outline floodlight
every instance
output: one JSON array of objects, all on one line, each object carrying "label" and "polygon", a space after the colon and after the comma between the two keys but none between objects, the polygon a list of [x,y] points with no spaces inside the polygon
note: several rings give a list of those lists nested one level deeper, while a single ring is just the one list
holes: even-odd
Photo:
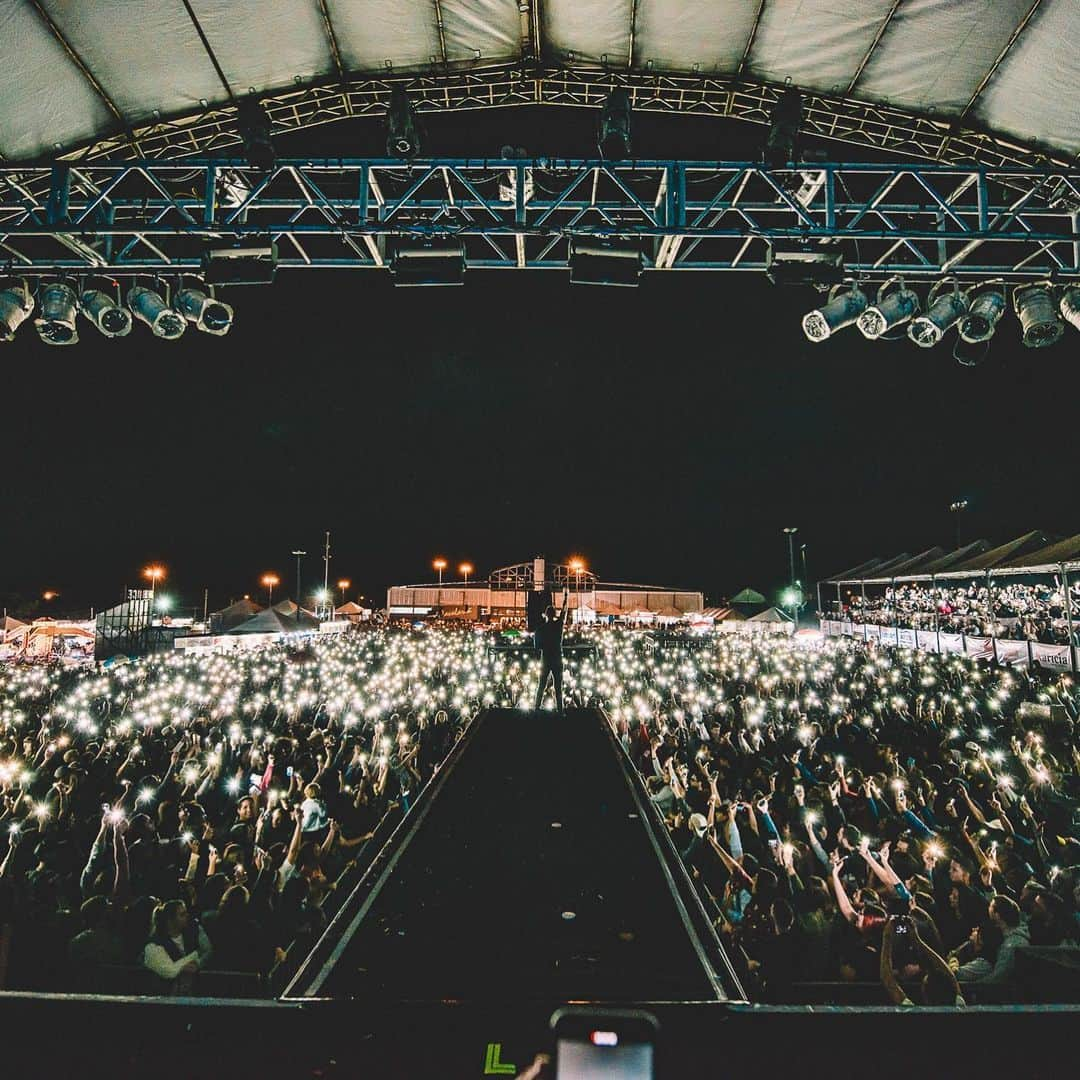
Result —
[{"label": "floodlight", "polygon": [[388,157],[413,158],[419,154],[421,143],[419,121],[404,89],[396,85],[391,91],[385,122],[386,132],[386,151]]},{"label": "floodlight", "polygon": [[35,320],[35,326],[42,341],[52,345],[69,345],[78,342],[78,336],[76,324],[77,297],[73,288],[65,282],[55,281],[43,285],[40,290],[41,315]]},{"label": "floodlight", "polygon": [[624,88],[615,88],[610,93],[601,108],[598,130],[597,142],[600,155],[606,159],[616,160],[628,158],[631,153],[631,102],[629,93]]},{"label": "floodlight", "polygon": [[19,287],[12,285],[0,290],[0,343],[13,340],[16,330],[33,312],[35,303],[25,281]]},{"label": "floodlight", "polygon": [[630,287],[639,285],[643,267],[642,253],[637,244],[619,240],[595,237],[571,238],[569,257],[570,279],[572,284],[625,286]]},{"label": "floodlight", "polygon": [[209,294],[199,287],[188,287],[178,291],[175,298],[175,308],[200,331],[222,337],[231,329],[234,315],[233,308],[214,297],[212,288]]},{"label": "floodlight", "polygon": [[262,172],[271,172],[276,162],[276,154],[271,139],[271,122],[262,104],[254,96],[240,100],[237,106],[237,121],[245,156],[252,166]]},{"label": "floodlight", "polygon": [[1070,286],[1065,288],[1060,297],[1059,308],[1061,314],[1066,321],[1075,328],[1080,330],[1080,286]]},{"label": "floodlight", "polygon": [[105,337],[110,338],[126,336],[132,328],[132,314],[120,304],[119,299],[101,290],[90,288],[83,291],[80,297],[80,311]]},{"label": "floodlight", "polygon": [[864,292],[856,286],[840,291],[844,286],[836,286],[830,291],[827,303],[820,308],[810,312],[803,317],[802,326],[806,337],[814,343],[824,341],[837,331],[853,324],[866,309],[869,302]]},{"label": "floodlight", "polygon": [[999,283],[985,285],[972,290],[969,295],[970,303],[968,313],[961,321],[959,327],[959,336],[968,344],[975,344],[989,340],[993,335],[1006,306],[1005,287]]},{"label": "floodlight", "polygon": [[913,318],[908,328],[908,337],[918,346],[928,348],[938,344],[946,332],[960,321],[968,311],[969,301],[967,294],[961,291],[956,279],[944,279],[932,287],[928,297],[926,312]]},{"label": "floodlight", "polygon": [[462,285],[465,271],[465,250],[462,241],[456,238],[430,237],[403,237],[393,242],[390,269],[395,286],[411,286]]},{"label": "floodlight", "polygon": [[1025,346],[1032,348],[1047,347],[1057,342],[1064,332],[1064,324],[1060,316],[1052,286],[1048,281],[1034,284],[1018,286],[1013,293],[1014,308],[1022,328],[1022,339]]},{"label": "floodlight", "polygon": [[919,301],[916,293],[904,285],[902,279],[893,278],[884,283],[878,291],[875,303],[864,311],[858,318],[857,325],[867,339],[876,340],[889,331],[905,323],[919,311]]},{"label": "floodlight", "polygon": [[802,118],[802,97],[796,89],[788,88],[779,96],[770,113],[770,124],[765,143],[763,157],[765,165],[770,169],[780,169],[797,160],[799,132]]},{"label": "floodlight", "polygon": [[187,324],[183,315],[174,309],[156,292],[151,289],[139,286],[132,286],[127,296],[127,303],[135,317],[147,324],[156,336],[169,340],[176,340],[183,335]]}]

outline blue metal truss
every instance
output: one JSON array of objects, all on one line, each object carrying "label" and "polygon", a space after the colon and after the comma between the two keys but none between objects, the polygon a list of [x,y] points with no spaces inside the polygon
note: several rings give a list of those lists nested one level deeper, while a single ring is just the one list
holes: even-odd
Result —
[{"label": "blue metal truss", "polygon": [[572,238],[605,237],[640,248],[646,270],[763,271],[771,250],[841,256],[847,276],[871,283],[898,275],[917,281],[952,275],[961,280],[1066,280],[1080,275],[1080,171],[922,164],[815,164],[779,171],[744,162],[451,159],[414,160],[281,159],[270,174],[259,174],[241,160],[182,159],[0,167],[0,271],[10,275],[163,275],[198,272],[203,250],[239,238],[273,238],[281,270],[384,267],[393,238],[459,238],[468,267],[480,269],[564,269]]}]

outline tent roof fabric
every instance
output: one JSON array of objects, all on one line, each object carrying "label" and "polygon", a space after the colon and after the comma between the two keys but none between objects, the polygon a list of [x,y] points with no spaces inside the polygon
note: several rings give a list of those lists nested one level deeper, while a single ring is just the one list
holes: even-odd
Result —
[{"label": "tent roof fabric", "polygon": [[1057,150],[1070,157],[1080,152],[1080,25],[1074,0],[767,0],[547,0],[538,7],[537,42],[522,27],[520,0],[331,0],[303,3],[290,0],[97,0],[92,3],[41,0],[0,5],[0,63],[7,74],[0,156],[20,161],[86,145],[101,136],[154,124],[160,119],[192,119],[253,89],[260,94],[357,77],[491,70],[539,59],[544,65],[659,75],[666,73],[794,85],[827,97],[881,104]]},{"label": "tent roof fabric", "polygon": [[1036,529],[953,567],[953,571],[960,572],[984,570],[1015,565],[1016,561],[1025,555],[1035,552],[1054,543],[1058,538]]},{"label": "tent roof fabric", "polygon": [[262,606],[246,597],[234,602],[213,614],[227,619],[239,616],[244,616],[248,617],[262,610]]},{"label": "tent roof fabric", "polygon": [[1080,533],[1042,548],[1014,561],[1013,565],[1018,567],[1033,566],[1040,566],[1062,562],[1069,562],[1080,559]]},{"label": "tent roof fabric", "polygon": [[751,588],[747,587],[742,590],[730,599],[730,603],[748,605],[765,603],[765,598],[762,594]]},{"label": "tent roof fabric", "polygon": [[923,574],[933,574],[945,572],[954,568],[965,561],[990,550],[990,544],[985,538],[971,542],[923,566],[919,572]]},{"label": "tent roof fabric", "polygon": [[909,559],[900,565],[891,567],[890,572],[893,576],[902,576],[908,574],[923,573],[923,567],[941,558],[945,553],[943,548],[938,546],[929,549]]},{"label": "tent roof fabric", "polygon": [[746,621],[753,622],[776,623],[793,621],[790,616],[774,606],[751,617]]},{"label": "tent roof fabric", "polygon": [[297,619],[294,606],[294,611],[291,617],[280,612],[277,608],[264,609],[250,619],[232,628],[229,633],[236,634],[259,633],[294,633],[300,630],[316,629],[318,625],[318,621],[301,611],[299,619]]}]

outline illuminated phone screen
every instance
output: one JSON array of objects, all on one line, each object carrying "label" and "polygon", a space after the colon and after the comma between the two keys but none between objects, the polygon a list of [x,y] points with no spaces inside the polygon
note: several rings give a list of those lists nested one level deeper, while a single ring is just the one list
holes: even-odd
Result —
[{"label": "illuminated phone screen", "polygon": [[575,1041],[560,1039],[557,1045],[557,1080],[653,1080],[653,1046],[649,1043],[630,1043],[610,1045],[596,1045],[592,1042]]}]

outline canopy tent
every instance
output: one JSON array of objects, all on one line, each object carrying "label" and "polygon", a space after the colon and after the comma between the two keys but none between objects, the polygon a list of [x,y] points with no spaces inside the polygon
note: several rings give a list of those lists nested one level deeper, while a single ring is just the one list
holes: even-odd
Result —
[{"label": "canopy tent", "polygon": [[1015,565],[1016,561],[1026,555],[1037,551],[1056,542],[1058,538],[1036,529],[1021,536],[957,565],[953,572],[965,572],[987,570]]},{"label": "canopy tent", "polygon": [[11,616],[4,615],[0,621],[0,643],[7,641],[14,632],[27,624]]},{"label": "canopy tent", "polygon": [[773,606],[749,618],[747,622],[758,623],[793,623],[792,618],[777,607]]},{"label": "canopy tent", "polygon": [[919,572],[923,575],[930,575],[947,572],[969,560],[990,550],[990,542],[984,539],[979,539],[962,546],[923,566]]},{"label": "canopy tent", "polygon": [[[279,128],[311,125],[359,111],[340,104],[343,94],[381,114],[391,80],[415,78],[415,91],[431,108],[560,102],[586,79],[624,80],[636,93],[635,108],[691,108],[703,89],[732,87],[719,113],[764,118],[768,107],[738,109],[741,98],[761,101],[754,88],[793,85],[815,94],[816,126],[826,136],[866,145],[872,125],[849,120],[874,115],[874,124],[926,133],[928,142],[893,140],[900,153],[955,155],[986,140],[1002,154],[1050,154],[1065,162],[1080,152],[1080,50],[1077,46],[1076,0],[709,0],[323,0],[306,3],[287,0],[99,0],[93,3],[39,0],[0,5],[0,61],[7,76],[0,156],[21,161],[94,146],[97,155],[154,156],[164,144],[197,152],[237,143],[234,103],[250,90],[281,102],[271,113]],[[664,75],[688,83],[676,106],[664,94]],[[500,92],[483,92],[486,77]]]},{"label": "canopy tent", "polygon": [[211,615],[212,623],[221,632],[226,632],[248,620],[263,609],[248,597],[244,597]]},{"label": "canopy tent", "polygon": [[766,601],[765,596],[751,588],[747,587],[742,590],[730,599],[730,604],[749,605],[764,604]]},{"label": "canopy tent", "polygon": [[246,621],[236,626],[229,632],[233,634],[274,633],[295,633],[301,630],[312,630],[318,628],[318,620],[302,611],[298,620],[294,609],[292,616],[281,613],[276,607],[265,609]]},{"label": "canopy tent", "polygon": [[335,619],[347,620],[351,622],[359,622],[365,619],[371,613],[364,609],[361,605],[354,601],[348,601],[335,609],[334,614]]},{"label": "canopy tent", "polygon": [[1052,544],[1014,561],[1013,565],[1017,567],[1041,567],[1080,560],[1080,533]]},{"label": "canopy tent", "polygon": [[945,554],[944,549],[939,546],[935,546],[897,565],[891,566],[890,572],[893,577],[923,572],[925,566],[940,559]]},{"label": "canopy tent", "polygon": [[[291,617],[295,618],[298,608],[297,604],[290,599],[285,599],[274,605],[272,610],[286,617]],[[307,609],[300,608],[301,613],[313,619],[315,618],[314,612]]]}]

